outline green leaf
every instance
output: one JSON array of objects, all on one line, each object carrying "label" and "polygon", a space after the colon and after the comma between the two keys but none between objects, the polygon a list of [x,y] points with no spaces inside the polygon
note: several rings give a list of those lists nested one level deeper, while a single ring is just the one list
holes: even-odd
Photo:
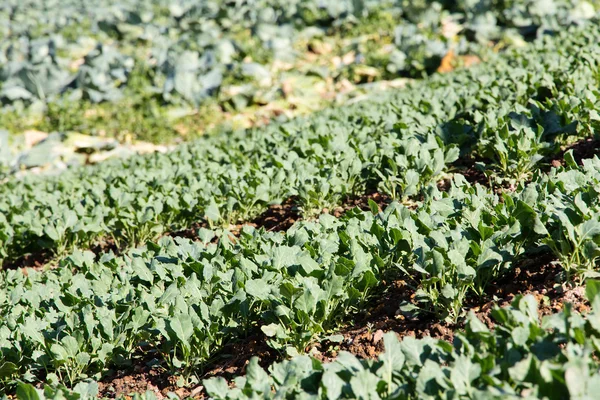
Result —
[{"label": "green leaf", "polygon": [[421,357],[423,349],[423,343],[415,338],[410,336],[405,336],[400,344],[400,346],[405,357],[406,362],[410,365],[422,365]]},{"label": "green leaf", "polygon": [[19,383],[16,391],[17,399],[22,400],[40,400],[40,398],[39,394],[33,385],[23,383]]},{"label": "green leaf", "polygon": [[450,284],[445,284],[442,289],[441,293],[445,298],[449,299],[453,299],[458,295],[458,291]]},{"label": "green leaf", "polygon": [[221,215],[218,207],[214,199],[211,199],[211,201],[208,207],[206,208],[205,213],[205,218],[210,221],[213,222],[219,221],[221,219]]},{"label": "green leaf", "polygon": [[87,366],[90,361],[91,358],[89,354],[84,352],[77,354],[76,359],[77,364],[82,367],[83,367]]},{"label": "green leaf", "polygon": [[350,380],[350,386],[355,398],[360,399],[375,399],[379,398],[377,393],[377,389],[379,381],[379,378],[368,370],[362,370],[355,373]]},{"label": "green leaf", "polygon": [[443,372],[440,364],[436,363],[429,359],[427,359],[418,374],[418,377],[416,383],[417,398],[429,398],[433,395],[433,398],[442,398],[442,394],[447,389],[447,385],[445,383],[446,377]]},{"label": "green leaf", "polygon": [[379,212],[379,207],[376,202],[371,199],[368,200],[369,207],[372,213],[372,214],[377,215]]},{"label": "green leaf", "polygon": [[258,357],[253,357],[250,361],[247,367],[246,377],[248,383],[254,391],[265,394],[270,393],[271,389],[270,380],[268,374],[262,369],[258,363]]},{"label": "green leaf", "polygon": [[73,388],[73,392],[74,392],[80,395],[80,400],[91,399],[95,399],[98,397],[99,389],[97,382],[80,382]]},{"label": "green leaf", "polygon": [[73,358],[76,357],[79,352],[79,344],[77,340],[77,339],[72,336],[65,336],[61,341],[61,343],[69,356],[69,358]]},{"label": "green leaf", "polygon": [[322,388],[326,391],[327,399],[331,400],[338,399],[341,397],[343,387],[345,383],[341,377],[334,371],[330,370],[326,370],[323,375],[321,382]]},{"label": "green leaf", "polygon": [[530,333],[528,328],[524,326],[520,326],[515,328],[514,328],[512,332],[511,333],[512,338],[515,344],[519,346],[524,346],[526,345],[529,338]]},{"label": "green leaf", "polygon": [[389,332],[384,335],[384,342],[385,352],[379,356],[379,360],[383,362],[380,374],[387,385],[387,392],[389,396],[395,390],[397,385],[394,382],[393,375],[401,372],[405,362],[405,357],[396,334],[393,332]]},{"label": "green leaf", "polygon": [[55,242],[58,242],[60,239],[60,235],[57,229],[56,228],[52,223],[48,223],[44,228],[44,232],[49,238]]},{"label": "green leaf", "polygon": [[455,360],[453,368],[451,370],[451,374],[450,379],[455,388],[460,395],[467,395],[470,391],[471,383],[480,376],[481,370],[481,365],[473,362],[468,356],[460,355]]},{"label": "green leaf", "polygon": [[152,285],[154,281],[154,276],[152,272],[141,258],[133,258],[132,262],[132,266],[133,270],[138,278]]},{"label": "green leaf", "polygon": [[5,379],[10,378],[19,371],[19,369],[16,364],[12,363],[13,362],[6,361],[0,365],[0,377],[1,379]]},{"label": "green leaf", "polygon": [[591,303],[589,304],[593,304],[596,298],[600,292],[600,280],[594,280],[588,279],[586,282],[586,289],[585,287],[587,299]]},{"label": "green leaf", "polygon": [[339,343],[343,342],[344,338],[344,336],[340,334],[336,334],[338,335],[331,335],[326,337],[325,339],[333,343]]},{"label": "green leaf", "polygon": [[56,359],[61,361],[65,361],[69,359],[69,355],[67,351],[64,347],[57,343],[53,343],[55,344],[52,344],[50,349]]},{"label": "green leaf", "polygon": [[21,327],[23,334],[36,343],[41,345],[45,345],[45,339],[41,332],[40,326],[37,325],[35,319],[27,319],[25,323]]},{"label": "green leaf", "polygon": [[295,264],[297,260],[297,253],[298,247],[279,246],[274,249],[273,254],[273,267],[278,270],[287,267],[291,266]]},{"label": "green leaf", "polygon": [[270,296],[271,290],[271,286],[267,283],[261,279],[255,279],[253,280],[246,281],[245,286],[246,293],[247,293],[251,296],[256,298],[262,301],[268,301]]},{"label": "green leaf", "polygon": [[261,331],[268,337],[274,337],[278,335],[278,334],[282,329],[279,324],[272,323],[271,324],[262,326]]},{"label": "green leaf", "polygon": [[585,399],[586,388],[589,378],[589,373],[586,368],[584,368],[580,365],[572,365],[566,369],[564,375],[566,384],[569,391],[570,398],[575,399]]},{"label": "green leaf", "polygon": [[566,165],[571,168],[577,168],[577,164],[574,157],[573,153],[573,149],[569,149],[564,155],[564,160]]},{"label": "green leaf", "polygon": [[170,319],[168,323],[170,330],[175,335],[171,339],[176,339],[183,343],[187,345],[189,344],[189,340],[193,333],[193,326],[189,315],[180,314],[175,317]]},{"label": "green leaf", "polygon": [[543,236],[547,236],[549,233],[538,215],[536,215],[534,219],[534,232],[539,235]]},{"label": "green leaf", "polygon": [[489,333],[489,329],[488,328],[476,315],[473,311],[470,311],[467,317],[467,329],[472,332],[475,333]]},{"label": "green leaf", "polygon": [[515,382],[519,383],[524,382],[531,370],[536,368],[535,363],[535,359],[530,353],[525,358],[520,361],[515,363],[514,366],[510,367],[508,371],[511,377]]},{"label": "green leaf", "polygon": [[586,221],[582,224],[581,229],[581,240],[588,239],[592,239],[600,234],[600,222],[594,219],[593,219]]},{"label": "green leaf", "polygon": [[227,382],[223,377],[219,377],[208,379],[203,381],[203,384],[208,395],[217,399],[226,398],[229,388]]}]

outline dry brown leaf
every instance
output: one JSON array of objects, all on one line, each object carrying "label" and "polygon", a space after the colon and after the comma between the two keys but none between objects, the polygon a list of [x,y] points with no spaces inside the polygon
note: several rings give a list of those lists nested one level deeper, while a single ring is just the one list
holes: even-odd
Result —
[{"label": "dry brown leaf", "polygon": [[454,51],[451,48],[446,55],[442,58],[440,65],[437,70],[437,72],[441,73],[445,73],[450,72],[454,69],[453,65],[453,61],[455,57]]},{"label": "dry brown leaf", "polygon": [[48,137],[48,133],[36,130],[28,130],[23,133],[26,147],[30,148],[34,146],[40,142]]},{"label": "dry brown leaf", "polygon": [[478,56],[474,55],[465,55],[460,57],[461,63],[462,61],[463,66],[468,67],[470,67],[481,62],[481,60]]},{"label": "dry brown leaf", "polygon": [[342,60],[341,58],[343,64],[348,65],[354,63],[356,58],[356,53],[353,51],[351,51],[342,56]]},{"label": "dry brown leaf", "polygon": [[375,344],[382,340],[383,336],[384,336],[384,332],[380,329],[376,331],[373,336],[373,343]]},{"label": "dry brown leaf", "polygon": [[286,98],[293,92],[293,88],[290,80],[289,79],[284,81],[283,80],[281,88],[285,98]]}]

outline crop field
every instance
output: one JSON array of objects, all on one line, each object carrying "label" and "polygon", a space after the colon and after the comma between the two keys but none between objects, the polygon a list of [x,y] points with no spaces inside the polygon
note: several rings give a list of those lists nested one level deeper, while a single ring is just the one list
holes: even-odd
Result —
[{"label": "crop field", "polygon": [[178,399],[597,399],[600,393],[600,4],[598,0],[98,0],[3,0],[0,4],[0,396],[1,400]]}]

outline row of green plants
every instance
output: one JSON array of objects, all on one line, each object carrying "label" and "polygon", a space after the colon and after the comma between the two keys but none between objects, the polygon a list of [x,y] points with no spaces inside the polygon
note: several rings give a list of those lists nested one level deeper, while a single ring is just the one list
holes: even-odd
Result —
[{"label": "row of green plants", "polygon": [[[348,353],[341,353],[332,363],[325,363],[303,356],[271,365],[268,371],[263,370],[255,359],[249,363],[245,376],[236,377],[232,388],[222,377],[203,381],[210,398],[227,400],[256,398],[373,399],[590,399],[595,397],[600,384],[600,366],[595,356],[599,350],[600,329],[597,309],[600,305],[597,281],[589,281],[587,289],[593,311],[583,316],[572,311],[570,303],[562,311],[539,320],[537,302],[533,296],[518,296],[509,307],[493,309],[492,315],[495,325],[492,331],[472,313],[468,317],[464,331],[456,333],[452,344],[427,337],[419,340],[406,335],[400,342],[393,331],[384,335],[385,350],[376,360],[362,360]],[[152,399],[154,394],[148,393],[137,398]],[[49,398],[55,396],[54,391],[49,391]]]},{"label": "row of green plants", "polygon": [[[231,386],[222,378],[212,378],[203,382],[208,398],[226,400],[263,398],[302,399],[474,399],[594,399],[600,384],[599,366],[595,354],[599,352],[600,327],[598,323],[599,285],[596,281],[587,281],[587,295],[593,310],[585,316],[574,312],[568,303],[560,313],[544,317],[541,324],[538,315],[538,304],[533,296],[517,297],[509,307],[496,308],[491,312],[495,325],[492,331],[474,315],[470,314],[464,330],[456,333],[452,344],[428,337],[418,339],[408,336],[399,341],[395,333],[391,332],[384,335],[385,351],[375,360],[362,360],[349,353],[341,352],[333,362],[325,363],[306,356],[299,356],[289,360],[272,364],[266,372],[253,358],[248,365],[245,376],[236,377]],[[18,400],[71,399],[95,399],[99,391],[96,383],[81,383],[73,390],[47,387],[43,389],[36,389],[30,384],[21,383],[16,393]],[[150,390],[143,394],[133,394],[133,400],[157,400],[156,394]]]},{"label": "row of green plants", "polygon": [[[341,352],[333,362],[325,363],[303,355],[273,364],[265,371],[254,357],[248,365],[245,376],[236,377],[230,386],[222,377],[202,381],[210,399],[304,398],[313,399],[486,399],[593,399],[600,385],[599,365],[595,356],[599,351],[600,327],[598,322],[599,288],[598,281],[588,281],[586,291],[593,310],[586,315],[581,315],[573,311],[570,304],[566,304],[562,311],[539,320],[537,302],[533,296],[518,296],[509,307],[496,308],[491,312],[495,325],[492,331],[473,314],[469,315],[464,329],[456,333],[452,344],[428,337],[418,339],[408,336],[399,341],[394,332],[384,334],[385,351],[373,360],[360,359],[349,353]],[[98,396],[98,386],[94,383],[80,383],[73,391],[64,387],[37,389],[31,384],[20,383],[15,396],[20,400],[69,399],[92,399]],[[132,394],[133,400],[157,400],[156,394],[150,390],[143,394]]]},{"label": "row of green plants", "polygon": [[336,108],[282,124],[208,137],[165,154],[135,157],[66,172],[58,176],[29,176],[22,179],[11,179],[0,186],[0,259],[10,262],[28,252],[49,251],[59,256],[74,249],[112,238],[120,247],[137,246],[166,232],[187,227],[201,220],[211,227],[224,227],[256,217],[269,206],[294,196],[303,215],[309,218],[319,214],[324,208],[333,209],[348,197],[376,189],[399,201],[418,196],[426,186],[454,169],[453,162],[480,159],[477,165],[496,183],[514,185],[529,178],[545,157],[555,154],[560,144],[590,136],[598,127],[598,47],[600,32],[596,24],[582,29],[573,29],[554,38],[547,37],[527,47],[493,59],[490,63],[418,83],[407,89],[345,107]]},{"label": "row of green plants", "polygon": [[143,359],[154,358],[184,385],[195,383],[203,368],[223,346],[261,330],[270,346],[286,357],[303,352],[312,342],[335,331],[382,292],[381,280],[402,279],[417,292],[411,304],[397,304],[413,313],[424,313],[452,322],[464,317],[466,299],[485,295],[486,288],[522,260],[552,250],[564,269],[563,279],[575,283],[595,275],[600,251],[600,158],[585,160],[582,167],[573,163],[567,155],[568,166],[537,175],[531,183],[519,186],[514,193],[498,195],[478,184],[474,186],[457,174],[448,192],[441,192],[432,184],[414,211],[395,202],[379,214],[374,203],[371,211],[352,210],[338,219],[324,213],[318,221],[297,223],[284,234],[246,227],[234,242],[227,233],[200,229],[198,241],[167,237],[121,257],[105,254],[96,262],[92,252],[77,252],[62,261],[60,268],[44,272],[13,270],[0,274],[0,376],[7,391],[20,381],[72,386],[86,379],[97,380],[114,369],[124,368]]}]

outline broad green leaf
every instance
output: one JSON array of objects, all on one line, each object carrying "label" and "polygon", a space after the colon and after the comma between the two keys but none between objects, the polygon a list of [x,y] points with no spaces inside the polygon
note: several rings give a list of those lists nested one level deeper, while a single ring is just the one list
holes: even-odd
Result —
[{"label": "broad green leaf", "polygon": [[586,291],[586,296],[590,304],[594,304],[597,297],[600,292],[600,281],[598,280],[592,280],[590,279],[586,281],[586,285],[585,289]]},{"label": "broad green leaf", "polygon": [[213,378],[207,379],[202,382],[206,391],[208,395],[218,399],[221,398],[225,398],[229,388],[227,382],[224,378],[220,377]]},{"label": "broad green leaf", "polygon": [[262,301],[267,301],[270,297],[271,288],[269,284],[261,279],[254,279],[252,280],[246,281],[245,285],[245,289],[248,294]]},{"label": "broad green leaf", "polygon": [[170,339],[175,340],[175,339],[186,345],[189,345],[189,340],[193,333],[193,326],[189,315],[180,314],[168,320],[168,325],[171,332],[175,335]]},{"label": "broad green leaf", "polygon": [[7,378],[11,378],[15,374],[19,372],[19,369],[16,364],[13,363],[8,361],[6,361],[1,364],[0,365],[0,378],[4,380],[7,380]]},{"label": "broad green leaf", "polygon": [[33,385],[28,384],[20,382],[22,383],[18,383],[16,393],[18,400],[43,400],[43,396],[41,398],[38,392]]},{"label": "broad green leaf", "polygon": [[385,352],[379,356],[379,360],[383,362],[383,364],[380,370],[380,374],[387,385],[387,392],[389,396],[396,388],[393,377],[401,371],[404,366],[405,357],[395,332],[389,332],[384,335],[384,342]]}]

